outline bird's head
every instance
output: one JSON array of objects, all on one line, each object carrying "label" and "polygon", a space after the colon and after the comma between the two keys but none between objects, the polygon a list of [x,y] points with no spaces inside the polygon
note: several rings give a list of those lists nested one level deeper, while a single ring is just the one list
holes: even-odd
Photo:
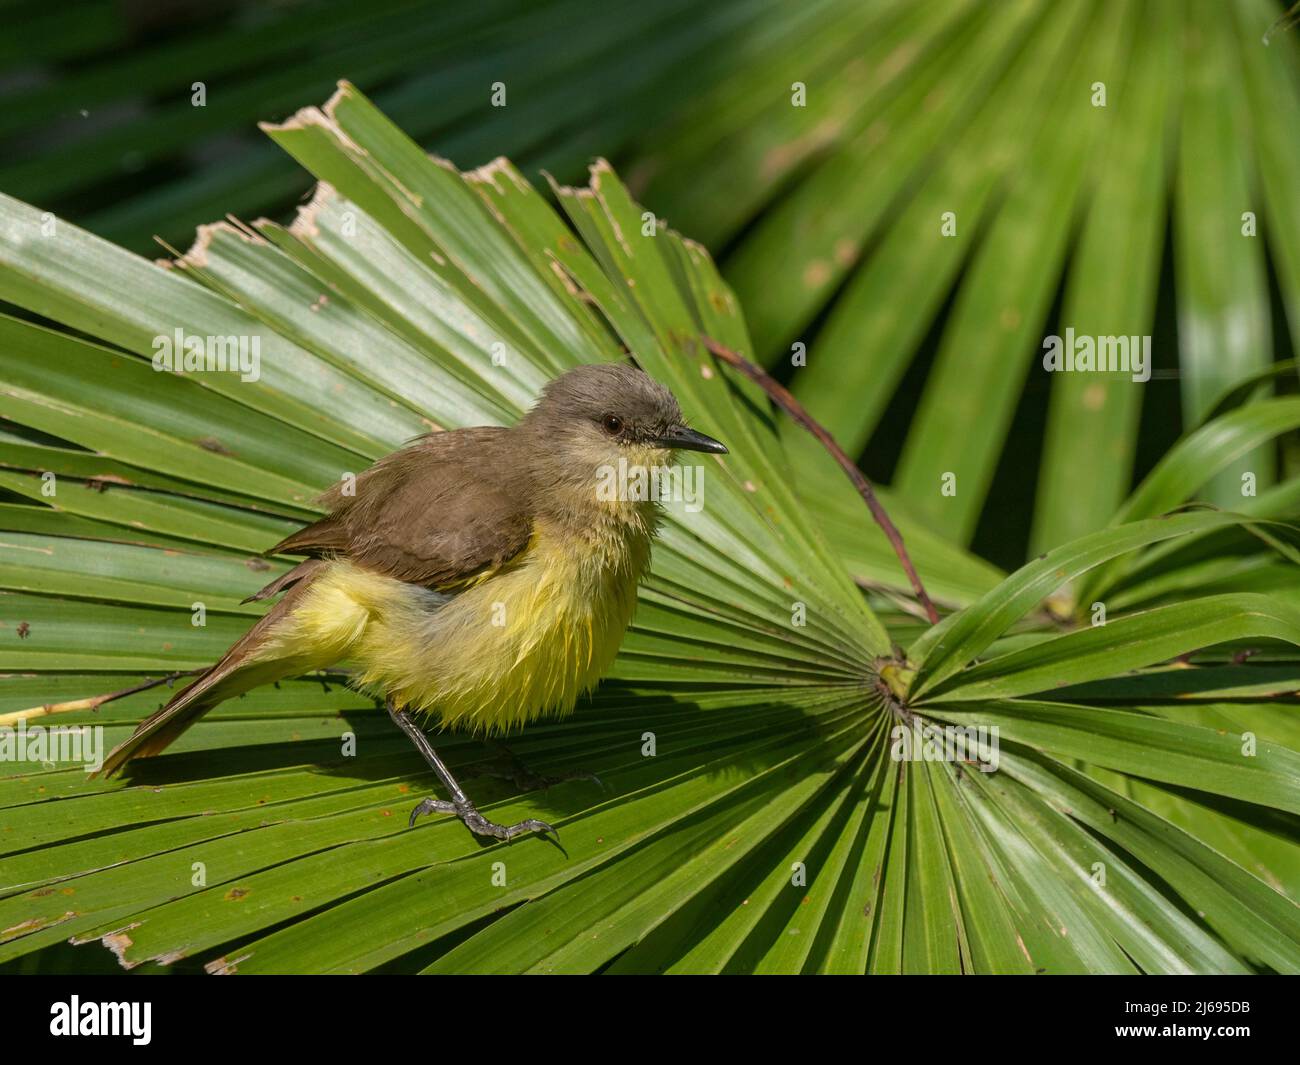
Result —
[{"label": "bird's head", "polygon": [[557,484],[590,484],[598,472],[612,468],[663,467],[672,463],[675,451],[693,451],[722,454],[728,449],[720,442],[686,426],[678,403],[671,391],[640,370],[625,364],[582,365],[561,375],[545,385],[541,399],[520,425],[532,435],[540,479]]}]

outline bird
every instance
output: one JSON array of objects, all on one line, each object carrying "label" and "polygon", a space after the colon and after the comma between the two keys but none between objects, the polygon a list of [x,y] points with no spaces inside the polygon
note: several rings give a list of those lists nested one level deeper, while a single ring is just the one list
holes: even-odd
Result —
[{"label": "bird", "polygon": [[411,811],[409,826],[425,813],[455,814],[474,835],[507,841],[527,832],[555,833],[551,825],[534,818],[503,826],[481,814],[437,753],[426,729],[467,731],[487,737],[505,735],[540,717],[566,715],[611,667],[633,615],[639,583],[647,573],[661,509],[653,493],[609,491],[609,470],[667,469],[680,450],[725,455],[726,445],[687,426],[673,392],[627,361],[576,366],[546,383],[535,405],[513,427],[470,427],[424,434],[350,479],[345,476],[316,500],[328,514],[285,538],[265,552],[306,557],[244,602],[279,599],[221,658],[146,720],[105,758],[100,775],[117,775],[131,759],[158,754],[209,709],[254,687],[347,662],[352,686],[376,698],[425,759],[449,798],[426,797]]}]

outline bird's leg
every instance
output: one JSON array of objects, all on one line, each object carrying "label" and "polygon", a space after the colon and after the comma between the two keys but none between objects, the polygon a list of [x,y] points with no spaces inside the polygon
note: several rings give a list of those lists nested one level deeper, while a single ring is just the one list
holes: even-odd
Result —
[{"label": "bird's leg", "polygon": [[575,780],[587,780],[595,783],[603,789],[603,784],[595,774],[579,771],[565,773],[555,776],[542,775],[535,772],[520,759],[509,747],[495,739],[489,737],[484,739],[485,745],[500,756],[509,767],[507,771],[485,770],[485,774],[513,781],[521,790],[544,790],[560,783]]},{"label": "bird's leg", "polygon": [[554,833],[558,842],[558,833],[551,825],[536,819],[527,819],[510,826],[504,826],[491,821],[480,814],[433,748],[425,732],[413,721],[405,710],[400,710],[391,699],[385,702],[389,715],[414,744],[450,796],[450,802],[429,797],[423,800],[412,810],[408,825],[413,826],[420,815],[434,812],[453,813],[475,834],[508,841],[525,832]]}]

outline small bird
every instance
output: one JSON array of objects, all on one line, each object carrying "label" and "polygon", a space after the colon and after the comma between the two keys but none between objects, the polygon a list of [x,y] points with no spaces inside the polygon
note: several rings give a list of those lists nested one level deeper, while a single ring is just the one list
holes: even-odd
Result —
[{"label": "small bird", "polygon": [[526,831],[553,832],[552,826],[533,818],[505,827],[482,816],[453,777],[415,719],[489,736],[504,733],[546,714],[565,714],[610,669],[633,613],[639,582],[647,570],[658,518],[658,501],[600,490],[610,470],[666,467],[677,450],[726,453],[725,445],[686,426],[673,393],[640,370],[621,363],[578,366],[546,384],[539,402],[512,428],[480,427],[425,434],[319,498],[329,515],[289,536],[266,552],[309,556],[245,601],[284,597],[196,681],[178,693],[106,757],[101,773],[114,775],[132,758],[157,754],[211,707],[257,686],[345,661],[354,667],[353,685],[384,700],[391,717],[417,747],[450,797],[425,799],[411,812],[410,825],[427,812],[455,813],[473,833],[506,841]]}]

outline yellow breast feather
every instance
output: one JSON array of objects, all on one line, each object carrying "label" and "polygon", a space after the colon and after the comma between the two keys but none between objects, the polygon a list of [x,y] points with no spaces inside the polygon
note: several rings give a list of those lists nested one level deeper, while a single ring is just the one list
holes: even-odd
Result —
[{"label": "yellow breast feather", "polygon": [[357,683],[363,690],[389,694],[412,711],[434,716],[441,725],[482,733],[503,733],[544,714],[566,714],[611,666],[635,607],[637,585],[649,560],[649,535],[621,524],[577,542],[539,528],[526,548],[507,565],[453,595],[387,578],[343,561],[332,562],[258,658],[292,656],[326,664],[343,659],[357,670]]}]

